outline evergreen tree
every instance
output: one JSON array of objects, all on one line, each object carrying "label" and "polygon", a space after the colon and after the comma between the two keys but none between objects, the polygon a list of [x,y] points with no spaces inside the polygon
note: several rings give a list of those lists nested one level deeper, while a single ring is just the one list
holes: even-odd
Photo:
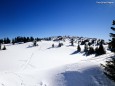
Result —
[{"label": "evergreen tree", "polygon": [[97,46],[95,49],[95,56],[98,56],[99,54],[99,48]]},{"label": "evergreen tree", "polygon": [[5,37],[3,43],[6,44],[7,44],[7,39]]},{"label": "evergreen tree", "polygon": [[112,25],[115,25],[115,20],[113,20]]},{"label": "evergreen tree", "polygon": [[5,44],[2,50],[6,50]]},{"label": "evergreen tree", "polygon": [[95,42],[95,40],[93,38],[91,41],[91,44],[94,44]]},{"label": "evergreen tree", "polygon": [[3,44],[3,39],[0,39],[0,43]]},{"label": "evergreen tree", "polygon": [[102,40],[101,39],[100,44],[105,44],[105,42],[106,41]]},{"label": "evergreen tree", "polygon": [[84,52],[87,52],[88,50],[88,45],[86,43],[84,46]]},{"label": "evergreen tree", "polygon": [[81,48],[79,44],[77,47],[77,51],[80,52],[81,52]]},{"label": "evergreen tree", "polygon": [[96,45],[100,45],[100,39],[98,39]]},{"label": "evergreen tree", "polygon": [[91,46],[91,44],[92,43],[88,42],[88,45]]},{"label": "evergreen tree", "polygon": [[[32,37],[30,37],[30,41],[34,41],[34,38]],[[37,42],[37,39],[36,40]]]},{"label": "evergreen tree", "polygon": [[106,52],[102,44],[103,43],[101,43],[98,50],[98,55],[106,54]]},{"label": "evergreen tree", "polygon": [[[110,48],[112,49],[109,49],[113,52],[115,52],[115,34],[114,33],[110,33],[110,37],[112,37],[112,39],[110,43],[109,42],[109,46],[112,46]],[[113,27],[110,28],[114,31],[115,31],[115,28]],[[115,21],[114,19],[112,25],[115,25]]]},{"label": "evergreen tree", "polygon": [[[110,60],[105,62],[107,63],[104,65],[102,63],[102,65],[104,69],[104,74],[109,78],[115,82],[115,56]],[[115,53],[115,34],[112,34],[111,32],[110,36],[112,37],[112,42],[111,40],[110,45],[113,53],[114,51]],[[115,20],[113,20],[113,24],[111,25],[115,25]],[[110,28],[114,30],[115,30],[115,28]]]},{"label": "evergreen tree", "polygon": [[16,36],[14,40],[15,42],[16,44],[18,42]]},{"label": "evergreen tree", "polygon": [[95,52],[93,47],[90,46],[88,51],[87,55],[94,54],[94,52]]},{"label": "evergreen tree", "polygon": [[11,42],[11,41],[7,36],[6,42],[7,44]]},{"label": "evergreen tree", "polygon": [[[29,41],[30,43],[30,38],[29,37],[26,38],[28,43]],[[33,39],[33,41],[34,41],[34,40]],[[32,42],[32,41],[31,40],[31,42]]]},{"label": "evergreen tree", "polygon": [[70,44],[71,42],[71,46],[74,46],[74,39],[72,37]]},{"label": "evergreen tree", "polygon": [[81,42],[81,45],[84,45],[85,43],[85,41],[83,39]]},{"label": "evergreen tree", "polygon": [[42,39],[37,37],[36,39],[37,41],[41,41]]},{"label": "evergreen tree", "polygon": [[59,43],[58,46],[59,47],[63,46],[63,43]]},{"label": "evergreen tree", "polygon": [[104,67],[104,74],[109,78],[115,82],[115,57],[113,58],[111,59],[113,60],[108,61],[107,60],[105,65],[102,64],[103,69]]},{"label": "evergreen tree", "polygon": [[0,44],[0,51],[1,49],[1,42]]},{"label": "evergreen tree", "polygon": [[52,48],[54,48],[54,44],[52,44]]},{"label": "evergreen tree", "polygon": [[15,43],[15,39],[12,39],[12,43],[14,46]]},{"label": "evergreen tree", "polygon": [[33,46],[37,46],[37,41],[35,40],[34,39]]},{"label": "evergreen tree", "polygon": [[27,38],[25,37],[23,37],[23,42],[26,43],[27,42]]}]

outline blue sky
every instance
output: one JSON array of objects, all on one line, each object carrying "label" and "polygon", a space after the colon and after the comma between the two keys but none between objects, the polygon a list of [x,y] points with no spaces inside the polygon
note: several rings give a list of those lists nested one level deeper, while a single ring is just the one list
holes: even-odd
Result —
[{"label": "blue sky", "polygon": [[[106,40],[110,39],[109,38],[109,33],[112,32],[114,32],[110,29],[112,22],[112,20],[115,19],[115,2],[114,0],[0,0],[0,38],[9,37],[11,38],[17,36],[24,36],[43,37],[54,36],[61,35],[65,35],[80,36],[98,38],[102,38]],[[114,2],[113,4],[99,4],[95,3],[98,1],[105,1]]]}]

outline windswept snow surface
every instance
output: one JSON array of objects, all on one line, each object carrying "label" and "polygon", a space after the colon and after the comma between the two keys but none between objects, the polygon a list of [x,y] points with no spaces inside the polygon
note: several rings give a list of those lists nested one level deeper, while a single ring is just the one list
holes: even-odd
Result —
[{"label": "windswept snow surface", "polygon": [[[110,56],[114,56],[113,55],[112,53],[108,53],[108,54],[96,57],[93,56],[95,55],[85,56],[84,57],[83,53],[76,53],[76,45],[71,47],[69,42],[63,42],[64,46],[57,48],[58,42],[48,41],[40,41],[42,42],[38,42],[38,45],[40,46],[33,47],[31,42],[23,44],[9,45],[11,44],[7,45],[6,44],[7,50],[3,51],[0,51],[0,86],[115,86],[115,83],[111,81],[104,75],[100,66],[100,63],[104,63]],[[55,47],[53,48],[51,47],[54,42]],[[81,46],[83,50],[83,48],[85,46]]]}]

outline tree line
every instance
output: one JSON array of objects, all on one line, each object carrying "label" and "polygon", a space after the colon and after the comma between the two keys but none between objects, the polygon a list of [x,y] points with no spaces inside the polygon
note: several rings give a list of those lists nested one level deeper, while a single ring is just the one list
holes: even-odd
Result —
[{"label": "tree line", "polygon": [[24,37],[18,36],[12,39],[7,38],[9,37],[2,39],[0,39],[0,44],[6,44],[13,43],[11,44],[20,43],[33,42],[34,40],[39,41],[41,41],[41,38],[28,37]]}]

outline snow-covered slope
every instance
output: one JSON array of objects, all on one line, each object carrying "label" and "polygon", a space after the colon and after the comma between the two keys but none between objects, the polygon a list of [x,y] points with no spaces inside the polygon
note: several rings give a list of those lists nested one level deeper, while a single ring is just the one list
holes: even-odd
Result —
[{"label": "snow-covered slope", "polygon": [[[57,48],[58,42],[48,41],[40,41],[42,42],[38,42],[38,45],[40,46],[33,47],[31,42],[23,44],[9,45],[11,44],[7,45],[6,44],[7,50],[3,51],[0,51],[0,86],[115,86],[115,83],[114,83],[111,81],[104,75],[100,66],[100,63],[103,63],[109,57],[113,55],[112,53],[96,57],[93,56],[95,55],[87,56],[87,57],[82,54],[84,53],[76,53],[76,45],[74,46],[70,46],[70,44],[67,40],[67,42],[63,42],[64,46]],[[53,48],[51,48],[51,47],[54,42],[55,47]]]}]

